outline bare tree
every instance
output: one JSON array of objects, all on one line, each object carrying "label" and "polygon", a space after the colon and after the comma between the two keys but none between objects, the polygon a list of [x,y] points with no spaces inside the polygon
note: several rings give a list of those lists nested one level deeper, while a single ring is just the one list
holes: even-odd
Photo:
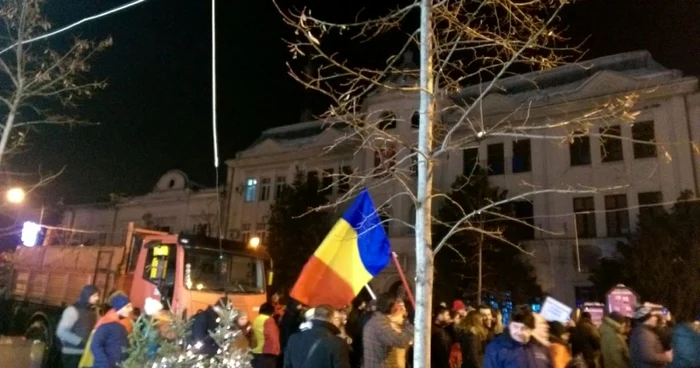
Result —
[{"label": "bare tree", "polygon": [[24,142],[26,131],[39,124],[76,124],[85,122],[75,117],[61,112],[65,109],[75,107],[78,99],[90,97],[96,90],[106,87],[106,82],[96,82],[85,78],[85,74],[90,71],[89,59],[111,45],[111,39],[95,42],[76,39],[68,47],[61,50],[51,48],[46,40],[32,42],[33,38],[47,32],[52,26],[42,14],[43,0],[6,0],[0,7],[0,50],[4,50],[0,54],[0,116],[2,120],[0,140],[0,165],[4,155]]},{"label": "bare tree", "polygon": [[[321,118],[344,134],[329,149],[352,146],[358,154],[375,153],[375,167],[339,174],[352,182],[352,189],[328,206],[334,206],[351,199],[362,187],[375,188],[392,185],[397,189],[380,207],[400,197],[409,197],[416,207],[415,224],[405,224],[415,228],[416,276],[416,325],[414,366],[430,366],[433,255],[447,246],[452,235],[467,231],[480,232],[484,237],[505,240],[501,231],[484,231],[470,222],[476,215],[496,208],[504,203],[544,194],[591,193],[622,188],[626,185],[603,188],[569,185],[554,187],[538,187],[530,183],[522,183],[528,190],[472,211],[463,210],[460,220],[446,224],[433,215],[432,204],[434,200],[449,201],[449,196],[433,188],[434,169],[445,161],[449,153],[471,147],[490,137],[507,137],[551,140],[554,144],[566,144],[582,136],[621,139],[616,135],[598,131],[598,127],[634,121],[637,95],[623,94],[597,104],[585,112],[563,112],[555,117],[536,121],[529,117],[531,103],[510,107],[499,114],[487,114],[486,97],[505,88],[500,82],[503,78],[524,70],[541,70],[561,65],[567,56],[576,57],[575,50],[561,45],[564,41],[554,24],[566,0],[491,0],[469,1],[418,0],[374,18],[364,19],[359,16],[354,22],[330,21],[313,17],[310,10],[280,10],[285,22],[295,29],[296,39],[287,42],[294,58],[307,57],[319,66],[315,72],[290,70],[291,76],[306,87],[327,96],[331,101],[331,107]],[[407,34],[405,43],[383,68],[375,69],[364,66],[353,66],[350,58],[327,47],[322,40],[349,33],[358,41],[367,41],[389,32],[397,32],[415,15],[421,24]],[[363,101],[377,91],[413,96],[420,105],[417,137],[394,132],[387,116],[380,111],[366,111]],[[449,229],[444,237],[434,244],[430,228],[437,223]],[[420,49],[419,66],[401,58],[410,49]],[[532,254],[518,244],[509,243],[525,254]],[[469,83],[473,86],[465,93],[464,86]],[[403,222],[397,217],[389,220]]]}]

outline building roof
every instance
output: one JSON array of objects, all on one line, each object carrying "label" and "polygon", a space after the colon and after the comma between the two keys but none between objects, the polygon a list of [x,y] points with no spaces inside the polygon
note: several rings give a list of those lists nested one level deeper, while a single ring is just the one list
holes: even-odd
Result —
[{"label": "building roof", "polygon": [[[668,69],[654,60],[648,51],[642,50],[611,55],[595,59],[565,65],[550,69],[512,76],[498,80],[491,92],[503,95],[518,101],[576,91],[600,73],[610,71],[618,73],[630,78],[641,80],[647,79],[662,80],[678,79],[683,75],[680,71]],[[487,82],[465,88],[458,94],[453,96],[453,100],[470,102],[477,98],[481,93],[491,82]]]}]

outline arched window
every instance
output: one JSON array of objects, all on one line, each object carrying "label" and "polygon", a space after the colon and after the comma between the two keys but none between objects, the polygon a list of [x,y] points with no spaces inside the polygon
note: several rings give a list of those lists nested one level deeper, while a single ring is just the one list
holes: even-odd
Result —
[{"label": "arched window", "polygon": [[412,115],[411,120],[411,127],[415,129],[417,129],[419,128],[419,124],[420,116],[419,111],[415,111]]},{"label": "arched window", "polygon": [[382,130],[395,129],[396,127],[396,118],[394,114],[390,112],[386,111],[388,112],[384,112],[380,115],[380,119],[378,125],[379,129]]}]

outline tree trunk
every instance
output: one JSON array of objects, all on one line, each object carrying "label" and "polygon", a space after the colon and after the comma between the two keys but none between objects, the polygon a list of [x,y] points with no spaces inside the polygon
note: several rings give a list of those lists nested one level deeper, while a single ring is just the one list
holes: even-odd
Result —
[{"label": "tree trunk", "polygon": [[421,0],[420,43],[420,115],[418,137],[418,152],[416,206],[415,238],[416,242],[416,299],[415,322],[414,351],[414,367],[430,367],[430,345],[433,275],[434,277],[431,226],[431,211],[433,175],[432,170],[432,131],[435,113],[434,81],[432,51],[432,0]]}]

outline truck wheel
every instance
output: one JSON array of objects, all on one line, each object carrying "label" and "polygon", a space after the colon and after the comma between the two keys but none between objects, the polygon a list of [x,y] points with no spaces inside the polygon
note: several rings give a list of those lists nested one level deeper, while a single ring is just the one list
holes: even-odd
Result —
[{"label": "truck wheel", "polygon": [[32,321],[27,328],[24,335],[27,340],[33,341],[38,340],[44,343],[44,347],[42,353],[41,367],[49,367],[49,356],[52,351],[53,338],[47,321],[42,318],[39,318]]}]

